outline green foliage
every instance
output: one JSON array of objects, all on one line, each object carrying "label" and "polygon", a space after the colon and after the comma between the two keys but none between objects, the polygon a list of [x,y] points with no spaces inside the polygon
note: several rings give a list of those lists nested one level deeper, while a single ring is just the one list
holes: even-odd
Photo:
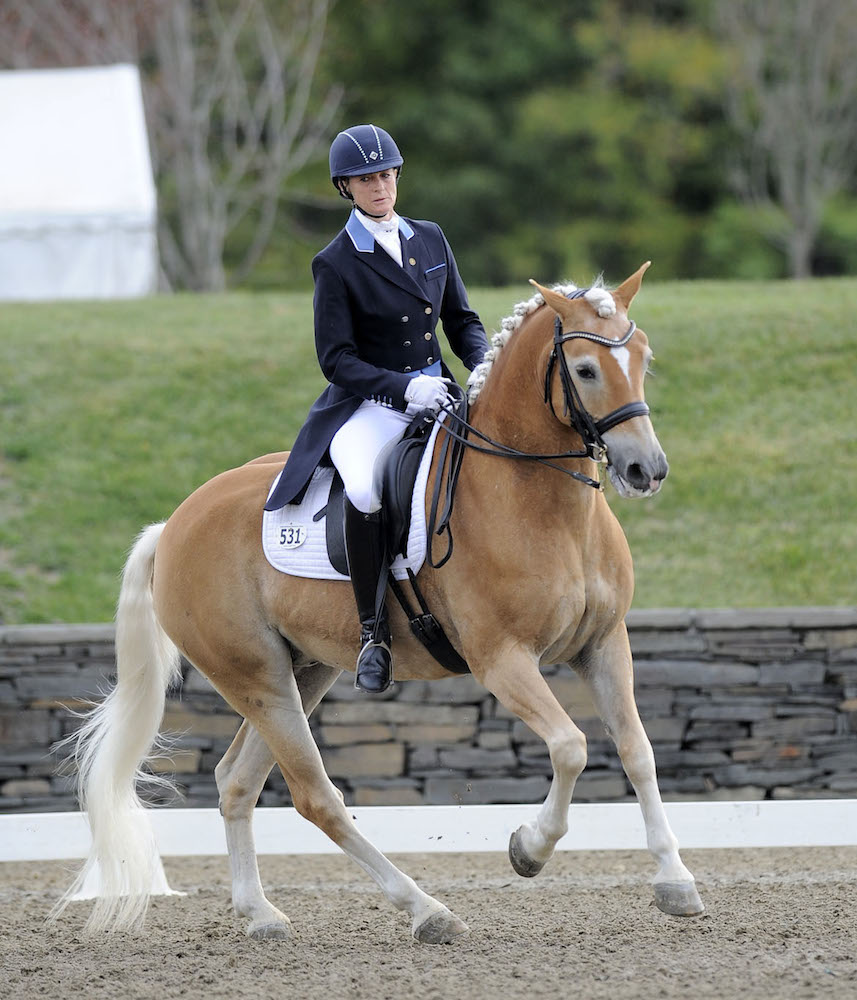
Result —
[{"label": "green foliage", "polygon": [[814,262],[815,271],[820,274],[857,273],[857,199],[850,198],[844,194],[830,200],[826,206]]},{"label": "green foliage", "polygon": [[[165,518],[195,487],[224,469],[289,446],[323,383],[315,359],[309,294],[180,296],[138,302],[3,306],[0,351],[0,621],[11,622],[106,620],[111,617],[124,555],[141,526]],[[649,335],[658,360],[647,392],[656,427],[672,468],[661,495],[647,501],[622,501],[607,487],[608,498],[627,531],[637,567],[637,606],[749,606],[853,603],[857,532],[851,509],[857,486],[857,394],[854,390],[857,349],[850,322],[857,309],[857,282],[839,279],[800,283],[646,283],[634,306],[634,316]],[[490,329],[531,291],[523,282],[513,288],[475,291],[471,299]]]},{"label": "green foliage", "polygon": [[725,199],[713,212],[701,235],[699,248],[701,269],[704,273],[721,275],[725,277],[744,279],[785,277],[784,256],[775,250],[771,240],[772,235],[782,230],[783,219],[770,209],[756,209]]},{"label": "green foliage", "polygon": [[[547,6],[507,0],[416,0],[404,6],[386,0],[352,0],[332,8],[318,84],[342,83],[346,91],[336,127],[371,120],[391,130],[406,156],[398,206],[404,215],[438,221],[447,233],[467,283],[500,286],[534,276],[547,281],[603,270],[609,275],[625,275],[646,256],[655,260],[661,278],[731,277],[766,279],[787,273],[782,237],[789,220],[737,204],[730,183],[739,139],[724,119],[725,83],[736,67],[735,53],[713,28],[713,0],[571,0]],[[288,184],[281,224],[250,284],[256,288],[310,288],[310,258],[342,227],[347,209],[330,187],[324,156]],[[813,264],[817,274],[855,273],[857,190],[854,184],[829,206]]]},{"label": "green foliage", "polygon": [[[706,28],[700,5],[683,0],[670,3],[627,4],[614,0],[589,0],[545,7],[511,2],[418,0],[404,7],[379,0],[356,0],[335,10],[328,39],[328,73],[346,85],[341,123],[374,120],[392,132],[406,155],[399,206],[405,214],[439,221],[449,236],[465,278],[471,283],[502,284],[536,274],[550,281],[599,267],[616,274],[628,272],[642,256],[656,256],[663,275],[704,275],[698,251],[700,217],[724,191],[716,153],[723,128],[718,96],[724,58]],[[331,235],[342,221],[339,215],[325,219],[323,236]]]}]

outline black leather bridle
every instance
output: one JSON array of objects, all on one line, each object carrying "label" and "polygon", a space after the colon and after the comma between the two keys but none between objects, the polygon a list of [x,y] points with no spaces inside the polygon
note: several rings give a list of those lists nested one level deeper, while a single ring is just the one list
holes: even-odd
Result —
[{"label": "black leather bridle", "polygon": [[[562,345],[572,339],[586,339],[610,348],[626,346],[637,329],[633,320],[622,338],[614,340],[589,331],[563,331],[561,318],[556,316],[553,347],[548,360],[545,378],[545,402],[559,420],[553,405],[551,390],[553,372],[558,368],[564,399],[563,414],[582,439],[583,450],[541,454],[524,452],[490,438],[468,422],[468,404],[465,392],[454,382],[450,387],[454,401],[441,410],[447,415],[442,428],[447,432],[441,445],[427,528],[429,564],[436,569],[443,566],[452,554],[453,541],[449,523],[451,517],[458,475],[465,448],[505,458],[534,461],[554,469],[592,488],[604,490],[601,481],[555,463],[557,459],[589,458],[597,462],[606,461],[607,449],[602,435],[619,424],[635,417],[649,415],[649,408],[644,401],[629,402],[596,421],[584,407],[570,373]],[[448,550],[438,563],[434,561],[432,550],[433,535],[447,534]],[[444,508],[439,520],[437,515],[442,482],[445,478]],[[572,299],[582,297],[588,289],[579,289],[567,297]],[[439,419],[426,410],[426,420]],[[471,435],[483,441],[484,445],[476,444]]]},{"label": "black leather bridle", "polygon": [[615,340],[587,331],[580,330],[563,332],[561,319],[558,315],[555,320],[554,343],[546,369],[544,397],[555,416],[559,419],[554,408],[551,390],[553,371],[558,368],[564,398],[563,415],[568,418],[570,426],[581,436],[585,450],[573,457],[588,457],[597,462],[605,461],[607,450],[602,435],[619,424],[635,417],[649,415],[650,409],[644,401],[629,402],[596,421],[584,407],[570,373],[562,345],[573,339],[585,339],[612,348],[625,346],[630,340],[636,329],[635,321],[629,321],[628,329],[622,338]]}]

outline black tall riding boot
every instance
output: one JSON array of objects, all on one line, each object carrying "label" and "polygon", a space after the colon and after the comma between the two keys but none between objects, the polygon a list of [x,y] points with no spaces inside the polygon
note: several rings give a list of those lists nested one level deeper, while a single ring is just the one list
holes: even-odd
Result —
[{"label": "black tall riding boot", "polygon": [[355,686],[369,693],[381,693],[391,685],[392,677],[391,638],[383,594],[379,595],[379,583],[386,556],[386,551],[380,512],[366,514],[358,510],[345,498],[345,537],[348,565],[356,601],[361,629],[360,641],[361,647],[357,661]]}]

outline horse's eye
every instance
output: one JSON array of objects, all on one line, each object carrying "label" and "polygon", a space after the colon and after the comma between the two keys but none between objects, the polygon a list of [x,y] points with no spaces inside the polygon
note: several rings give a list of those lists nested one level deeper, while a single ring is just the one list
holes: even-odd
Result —
[{"label": "horse's eye", "polygon": [[583,380],[595,380],[597,376],[596,370],[590,365],[581,365],[576,368],[577,375]]}]

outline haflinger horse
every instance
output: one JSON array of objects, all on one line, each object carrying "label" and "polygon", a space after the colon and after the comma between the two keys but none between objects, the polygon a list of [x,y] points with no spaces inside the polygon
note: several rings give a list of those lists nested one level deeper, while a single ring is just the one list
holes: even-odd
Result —
[{"label": "haflinger horse", "polygon": [[[641,806],[649,849],[658,866],[653,881],[656,904],[666,913],[691,916],[704,910],[692,875],[682,862],[660,798],[653,754],[635,705],[630,645],[624,620],[632,599],[633,569],[627,541],[598,486],[596,458],[606,462],[611,481],[621,497],[646,497],[658,492],[668,467],[643,401],[643,380],[652,355],[646,337],[626,316],[648,263],[615,289],[541,288],[506,321],[470,382],[472,434],[493,445],[465,451],[450,525],[455,537],[454,553],[440,570],[424,565],[417,579],[434,614],[478,681],[546,742],[554,772],[548,796],[534,817],[513,833],[508,854],[517,873],[532,877],[546,864],[567,828],[574,785],[587,760],[586,741],[540,674],[540,665],[566,662],[587,682]],[[179,651],[202,672],[244,721],[215,772],[230,859],[233,906],[252,938],[288,938],[290,919],[266,899],[259,876],[251,823],[255,803],[275,762],[282,771],[297,811],[320,829],[375,880],[392,905],[410,914],[412,934],[421,943],[447,943],[469,930],[464,922],[396,867],[362,835],[325,769],[307,719],[342,670],[354,670],[357,616],[349,583],[299,578],[280,573],[267,563],[260,545],[262,506],[286,454],[271,454],[220,475],[198,488],[165,523],[149,526],[139,535],[124,568],[117,613],[117,685],[82,725],[77,746],[82,805],[88,812],[94,846],[87,865],[57,908],[60,912],[97,864],[101,890],[87,925],[90,931],[141,927],[157,859],[151,828],[137,793],[142,766],[156,741],[168,687],[178,677]],[[414,638],[401,611],[392,607],[396,680],[450,677]],[[581,418],[594,427],[599,445],[581,448]],[[429,487],[437,473],[437,443]]]}]

